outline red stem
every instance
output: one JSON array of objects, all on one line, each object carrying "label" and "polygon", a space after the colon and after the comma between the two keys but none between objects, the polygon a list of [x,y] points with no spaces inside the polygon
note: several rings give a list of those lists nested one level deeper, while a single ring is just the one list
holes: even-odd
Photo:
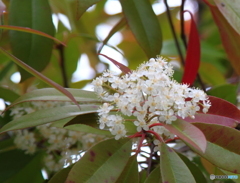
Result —
[{"label": "red stem", "polygon": [[176,138],[166,140],[165,143],[168,143],[174,140],[177,140],[181,138],[178,137],[174,137]]},{"label": "red stem", "polygon": [[159,134],[153,131],[150,130],[145,132],[152,133],[159,141],[164,143],[163,139],[159,136]]},{"label": "red stem", "polygon": [[127,137],[130,138],[142,137],[142,132],[138,132],[130,136]]},{"label": "red stem", "polygon": [[163,126],[163,124],[159,123],[155,123],[149,126],[149,128],[151,128],[155,126]]},{"label": "red stem", "polygon": [[146,135],[145,133],[142,133],[141,139],[139,140],[138,149],[136,152],[137,155],[140,151],[144,140]]}]

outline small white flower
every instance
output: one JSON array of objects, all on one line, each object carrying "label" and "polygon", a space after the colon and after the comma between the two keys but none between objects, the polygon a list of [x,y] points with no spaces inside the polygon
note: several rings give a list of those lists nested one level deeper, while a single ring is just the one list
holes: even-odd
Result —
[{"label": "small white flower", "polygon": [[126,134],[125,126],[123,125],[116,125],[112,127],[111,132],[114,136],[115,134],[115,138],[116,140],[120,139],[120,138],[125,136]]},{"label": "small white flower", "polygon": [[206,113],[207,113],[207,112],[209,109],[211,105],[210,101],[205,101],[204,99],[203,104],[203,112]]},{"label": "small white flower", "polygon": [[102,107],[99,107],[101,108],[96,111],[100,114],[98,115],[101,115],[106,114],[110,112],[110,110],[114,108],[113,106],[112,106],[108,103],[104,103]]},{"label": "small white flower", "polygon": [[99,127],[100,129],[104,129],[106,124],[109,123],[109,116],[105,114],[101,116],[99,120],[100,126]]},{"label": "small white flower", "polygon": [[155,139],[153,142],[155,146],[153,150],[156,152],[159,151],[160,146],[161,144],[159,140]]},{"label": "small white flower", "polygon": [[149,129],[149,127],[144,120],[140,120],[142,121],[134,121],[134,125],[138,126],[137,127],[137,131],[140,132],[143,128],[143,130],[148,131]]}]

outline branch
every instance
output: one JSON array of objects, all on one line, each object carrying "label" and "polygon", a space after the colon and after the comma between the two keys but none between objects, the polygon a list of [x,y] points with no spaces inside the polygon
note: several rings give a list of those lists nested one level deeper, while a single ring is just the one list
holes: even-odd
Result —
[{"label": "branch", "polygon": [[60,58],[59,60],[60,64],[61,73],[63,81],[63,87],[67,88],[69,87],[68,85],[68,81],[66,72],[66,68],[64,54],[64,49],[63,45],[59,44],[56,46],[56,47],[59,52]]},{"label": "branch", "polygon": [[180,47],[176,34],[176,32],[174,28],[171,16],[170,10],[168,5],[167,0],[164,0],[165,5],[167,10],[167,15],[171,29],[174,39],[175,43],[180,59],[183,66],[185,65],[184,58],[181,50]]}]

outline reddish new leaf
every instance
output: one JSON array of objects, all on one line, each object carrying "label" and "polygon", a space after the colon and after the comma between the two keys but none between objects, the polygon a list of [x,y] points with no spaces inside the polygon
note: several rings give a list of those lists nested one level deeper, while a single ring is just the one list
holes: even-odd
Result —
[{"label": "reddish new leaf", "polygon": [[233,119],[228,117],[222,116],[212,114],[208,114],[198,113],[196,114],[194,119],[189,117],[185,118],[184,120],[191,123],[196,122],[206,123],[213,124],[217,124],[230,127],[235,128],[237,125],[238,124],[235,119]]},{"label": "reddish new leaf", "polygon": [[237,74],[240,75],[240,66],[239,62],[240,54],[239,50],[240,44],[240,36],[228,22],[224,16],[222,14],[217,7],[218,6],[214,6],[207,1],[205,0],[205,3],[208,4],[215,22],[218,27],[219,31],[222,41],[222,43],[226,52],[230,62]]},{"label": "reddish new leaf", "polygon": [[124,65],[109,57],[103,54],[99,53],[99,55],[101,55],[108,59],[114,64],[123,72],[126,74],[133,72],[129,69],[129,68]]},{"label": "reddish new leaf", "polygon": [[208,113],[206,114],[213,114],[215,115],[227,117],[236,120],[239,124],[240,120],[240,111],[236,106],[229,102],[220,98],[215,97],[211,96],[209,96],[209,99],[211,103],[211,108],[210,106]]},{"label": "reddish new leaf", "polygon": [[48,84],[56,89],[66,96],[80,108],[78,109],[81,109],[80,106],[72,94],[67,90],[60,85],[51,80],[45,76],[28,65],[13,55],[7,52],[7,51],[0,47],[0,52],[1,52],[5,55],[15,63],[25,70],[33,75],[37,78]]},{"label": "reddish new leaf", "polygon": [[60,43],[65,46],[67,45],[65,44],[59,40],[50,35],[45,33],[41,31],[35,30],[27,27],[23,27],[8,25],[0,25],[0,29],[14,30],[24,32],[33,34],[38,35],[45,37],[46,37]]},{"label": "reddish new leaf", "polygon": [[200,129],[205,135],[205,136],[209,142],[216,144],[232,151],[240,155],[240,149],[239,142],[240,132],[237,130],[226,127],[219,125],[212,124],[194,123],[194,125]]},{"label": "reddish new leaf", "polygon": [[184,74],[183,73],[182,83],[192,85],[197,75],[200,64],[200,41],[199,36],[196,25],[194,21],[193,16],[189,11],[187,11],[191,16],[191,24],[189,38],[187,49],[185,65]]},{"label": "reddish new leaf", "polygon": [[193,123],[193,122],[197,122],[213,124],[217,124],[234,128],[240,123],[240,111],[236,106],[229,102],[220,98],[215,97],[213,96],[209,96],[209,99],[211,103],[211,106],[208,111],[207,114],[202,113],[198,113],[196,114],[194,119],[188,117],[183,120],[187,121]]},{"label": "reddish new leaf", "polygon": [[181,138],[182,140],[190,144],[195,148],[203,152],[205,152],[206,146],[207,144],[206,139],[203,133],[198,128],[193,125],[192,124],[180,119],[179,119],[175,121],[170,125],[166,124],[164,124],[164,127],[174,134]]}]

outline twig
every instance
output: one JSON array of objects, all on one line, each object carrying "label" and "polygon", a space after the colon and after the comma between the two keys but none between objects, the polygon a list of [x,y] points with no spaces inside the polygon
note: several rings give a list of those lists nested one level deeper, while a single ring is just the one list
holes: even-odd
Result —
[{"label": "twig", "polygon": [[180,59],[183,66],[185,65],[184,58],[181,50],[180,47],[176,34],[176,32],[174,28],[171,16],[170,10],[168,5],[167,0],[164,0],[165,6],[166,6],[167,14],[167,15],[171,29],[174,39],[175,43]]},{"label": "twig", "polygon": [[180,18],[181,32],[181,38],[184,44],[185,48],[187,48],[187,44],[185,32],[184,25],[184,20],[185,22],[184,17],[184,13],[183,15],[184,8],[185,0],[182,0],[182,3],[180,9]]},{"label": "twig", "polygon": [[59,44],[55,47],[58,49],[60,57],[60,65],[61,73],[63,80],[63,86],[66,88],[70,87],[68,85],[68,83],[66,71],[65,61],[64,54],[64,46],[60,44]]},{"label": "twig", "polygon": [[151,142],[150,149],[150,155],[147,161],[148,161],[148,167],[147,171],[147,175],[148,177],[151,172],[152,165],[152,161],[154,150],[153,152],[154,148],[154,144],[152,143]]}]

